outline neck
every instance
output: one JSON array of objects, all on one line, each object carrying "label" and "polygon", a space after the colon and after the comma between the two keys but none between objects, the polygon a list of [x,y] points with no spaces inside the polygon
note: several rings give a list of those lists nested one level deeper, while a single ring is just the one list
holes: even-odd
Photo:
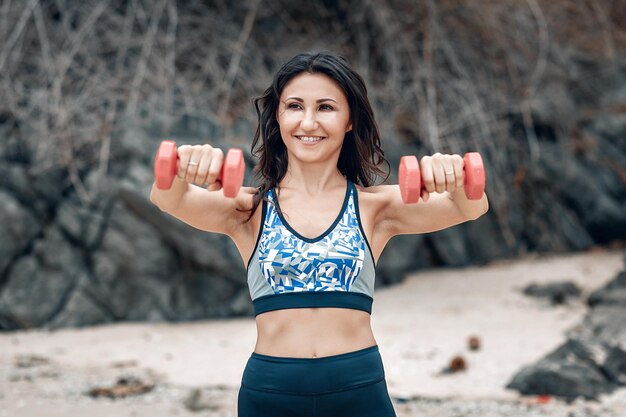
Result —
[{"label": "neck", "polygon": [[279,184],[279,188],[296,189],[300,190],[307,195],[313,197],[317,196],[331,189],[338,187],[345,187],[346,179],[337,168],[336,165],[322,164],[318,165],[310,164],[289,164],[286,175]]}]

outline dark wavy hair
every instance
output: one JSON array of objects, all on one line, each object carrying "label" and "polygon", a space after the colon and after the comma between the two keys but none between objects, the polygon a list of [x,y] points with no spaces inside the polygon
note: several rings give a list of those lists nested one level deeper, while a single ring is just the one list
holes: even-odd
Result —
[{"label": "dark wavy hair", "polygon": [[[293,78],[301,73],[324,74],[337,82],[345,94],[349,104],[352,129],[346,133],[337,166],[340,172],[354,183],[367,187],[373,184],[378,173],[386,180],[389,175],[389,164],[380,145],[380,135],[367,94],[367,89],[361,76],[351,69],[344,58],[331,52],[302,53],[295,56],[283,65],[275,75],[272,83],[262,95],[253,99],[258,119],[258,123],[252,146],[252,154],[260,159],[254,169],[255,176],[261,183],[254,198],[249,220],[268,190],[278,185],[287,172],[288,156],[286,148],[281,137],[279,125],[276,117],[280,96],[286,84]],[[388,166],[387,172],[383,171],[379,166],[384,163]]]}]

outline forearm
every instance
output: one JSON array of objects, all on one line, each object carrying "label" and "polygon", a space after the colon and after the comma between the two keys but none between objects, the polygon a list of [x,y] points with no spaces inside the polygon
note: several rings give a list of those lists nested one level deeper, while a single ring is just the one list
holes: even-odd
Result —
[{"label": "forearm", "polygon": [[448,193],[448,198],[453,201],[462,215],[467,218],[473,220],[477,219],[488,211],[489,205],[486,193],[483,194],[480,200],[470,200],[467,198],[463,189],[458,189]]}]

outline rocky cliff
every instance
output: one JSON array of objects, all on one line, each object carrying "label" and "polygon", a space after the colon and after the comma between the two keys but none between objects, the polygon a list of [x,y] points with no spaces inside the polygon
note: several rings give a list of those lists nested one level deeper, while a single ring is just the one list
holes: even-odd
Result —
[{"label": "rocky cliff", "polygon": [[50,2],[6,3],[0,21],[0,329],[89,325],[124,320],[190,320],[252,313],[241,258],[227,237],[199,232],[163,214],[147,200],[152,180],[152,158],[161,139],[245,148],[248,168],[246,184],[254,184],[249,146],[256,125],[250,98],[262,92],[280,63],[300,51],[330,49],[343,54],[366,79],[383,137],[383,146],[392,166],[389,181],[393,183],[400,155],[480,151],[485,161],[490,212],[480,220],[428,235],[395,237],[378,264],[377,286],[399,282],[407,271],[441,265],[459,266],[532,252],[566,252],[626,240],[626,10],[620,2],[489,1],[467,4],[451,0],[432,2],[387,1],[297,2],[279,1],[215,2],[169,1],[131,2],[118,0],[105,2]]}]

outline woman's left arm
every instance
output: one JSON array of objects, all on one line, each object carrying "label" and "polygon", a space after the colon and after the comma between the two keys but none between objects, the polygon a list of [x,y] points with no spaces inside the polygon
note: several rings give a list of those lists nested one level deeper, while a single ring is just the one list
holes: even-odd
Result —
[{"label": "woman's left arm", "polygon": [[488,211],[489,205],[485,192],[479,200],[469,200],[466,196],[463,188],[464,180],[464,165],[463,158],[458,155],[449,155],[436,154],[424,157],[420,161],[420,169],[424,185],[420,200],[414,204],[406,204],[402,201],[399,185],[382,186],[379,190],[383,196],[385,203],[383,208],[377,215],[376,228],[385,235],[384,240],[400,234],[414,234],[434,232],[468,221],[477,219]]},{"label": "woman's left arm", "polygon": [[483,192],[482,197],[478,200],[470,200],[467,198],[463,189],[458,189],[452,192],[447,192],[447,196],[455,205],[458,211],[466,221],[471,220],[475,220],[480,217],[488,211],[489,205],[487,195]]}]

